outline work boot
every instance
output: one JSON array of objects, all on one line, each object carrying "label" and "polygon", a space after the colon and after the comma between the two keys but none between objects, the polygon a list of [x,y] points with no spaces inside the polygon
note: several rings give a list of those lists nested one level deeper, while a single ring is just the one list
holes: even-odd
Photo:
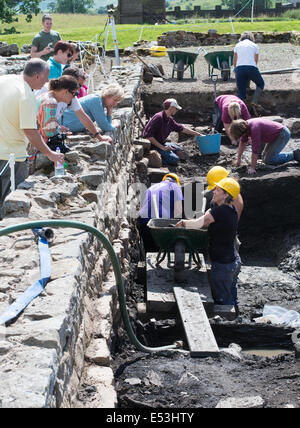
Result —
[{"label": "work boot", "polygon": [[263,90],[262,88],[258,87],[256,87],[256,88],[253,95],[252,104],[257,105],[258,105],[258,99]]},{"label": "work boot", "polygon": [[295,160],[300,163],[300,149],[297,149],[293,151],[294,157]]}]

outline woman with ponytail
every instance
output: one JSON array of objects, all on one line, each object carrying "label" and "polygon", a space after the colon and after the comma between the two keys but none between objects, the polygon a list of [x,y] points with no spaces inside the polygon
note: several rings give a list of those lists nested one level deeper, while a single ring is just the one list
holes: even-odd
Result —
[{"label": "woman with ponytail", "polygon": [[67,129],[59,124],[59,118],[57,113],[58,103],[65,103],[69,105],[74,97],[78,94],[79,85],[76,79],[71,76],[62,76],[57,79],[52,79],[49,83],[49,91],[41,95],[38,99],[38,121],[39,131],[44,140],[51,149],[55,151],[58,146],[62,153],[69,151],[68,147],[64,144],[65,134],[62,133]]},{"label": "woman with ponytail", "polygon": [[239,119],[247,120],[251,117],[247,107],[243,101],[239,98],[237,96],[228,94],[229,95],[221,95],[216,98],[214,106],[213,123],[216,131],[221,133],[224,126],[227,136],[230,138],[233,145],[237,145],[239,142],[232,138],[229,132],[229,128],[232,121]]}]

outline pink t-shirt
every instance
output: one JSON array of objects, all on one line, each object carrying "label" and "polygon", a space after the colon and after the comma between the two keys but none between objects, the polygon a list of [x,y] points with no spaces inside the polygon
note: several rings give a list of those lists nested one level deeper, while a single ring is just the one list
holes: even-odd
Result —
[{"label": "pink t-shirt", "polygon": [[241,117],[243,120],[247,120],[251,117],[248,110],[246,105],[245,104],[241,99],[234,95],[222,95],[216,98],[216,102],[221,111],[222,115],[221,119],[223,123],[229,124],[231,123],[231,119],[228,113],[228,107],[230,102],[235,101],[233,102],[238,102],[241,108]]},{"label": "pink t-shirt", "polygon": [[241,137],[241,142],[247,142],[249,136],[251,137],[252,145],[252,151],[254,154],[258,154],[261,143],[265,143],[265,144],[274,142],[278,137],[283,128],[283,125],[277,122],[262,118],[255,118],[247,120],[250,128],[248,134]]}]

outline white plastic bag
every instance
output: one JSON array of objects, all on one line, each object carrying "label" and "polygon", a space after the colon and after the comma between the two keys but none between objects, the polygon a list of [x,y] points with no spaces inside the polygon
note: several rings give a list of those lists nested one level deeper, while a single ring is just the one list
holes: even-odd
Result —
[{"label": "white plastic bag", "polygon": [[283,325],[295,328],[300,326],[300,314],[294,310],[290,310],[277,306],[265,305],[263,311],[263,316],[258,318],[253,319],[256,322],[268,322],[275,325]]}]

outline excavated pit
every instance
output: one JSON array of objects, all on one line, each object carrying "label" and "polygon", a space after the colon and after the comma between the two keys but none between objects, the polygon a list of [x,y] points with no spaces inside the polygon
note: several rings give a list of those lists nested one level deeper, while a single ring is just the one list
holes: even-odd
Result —
[{"label": "excavated pit", "polygon": [[[238,283],[239,314],[235,320],[229,321],[221,317],[211,318],[210,323],[221,352],[218,357],[191,358],[180,316],[176,310],[166,314],[156,313],[139,314],[138,306],[145,303],[145,286],[137,278],[138,263],[143,259],[137,235],[135,256],[131,264],[131,280],[127,288],[127,303],[132,325],[139,340],[148,347],[158,347],[182,341],[183,349],[148,353],[139,352],[130,341],[124,328],[120,329],[112,360],[119,408],[169,409],[182,408],[189,409],[222,407],[222,400],[232,398],[236,401],[232,407],[246,407],[248,401],[254,400],[250,407],[275,408],[300,407],[300,363],[299,331],[287,326],[277,326],[269,324],[257,324],[254,319],[261,316],[265,304],[276,305],[300,312],[300,250],[299,246],[300,230],[300,200],[299,196],[300,176],[300,166],[296,161],[280,167],[272,167],[259,164],[256,177],[249,177],[246,172],[251,153],[247,149],[244,164],[238,168],[233,167],[237,150],[223,137],[220,154],[202,157],[196,145],[188,136],[171,136],[189,153],[189,159],[172,170],[184,180],[193,181],[194,177],[205,177],[208,170],[214,165],[219,164],[229,169],[240,181],[245,206],[239,225],[239,236],[242,243],[240,251],[243,264]],[[164,82],[157,80],[141,88],[141,110],[144,123],[159,110],[164,99],[174,96],[184,109],[175,117],[180,123],[210,131],[214,91],[213,85],[207,75],[207,65],[202,58],[197,62],[195,80],[189,79],[188,73],[181,82],[171,78],[172,66],[168,58],[148,58],[144,61],[162,65],[166,76]],[[266,87],[261,100],[267,116],[277,115],[291,127],[292,136],[287,149],[299,148],[300,136],[297,119],[300,115],[300,99],[297,78],[286,75],[265,75]],[[290,66],[300,56],[300,47],[287,44],[260,45],[260,69],[279,69],[284,64]],[[96,392],[93,385],[83,384],[78,398],[86,408],[93,402]],[[217,95],[236,92],[235,82],[232,77],[228,82],[217,81]],[[148,185],[158,180],[160,175],[152,172],[139,178]],[[141,128],[137,120],[137,134],[141,135]],[[248,91],[250,101],[254,87]],[[183,48],[194,52],[198,48]],[[258,351],[262,351],[262,356],[256,355]]]},{"label": "excavated pit", "polygon": [[[150,313],[146,319],[138,319],[137,303],[145,301],[144,286],[133,280],[128,303],[139,340],[150,347],[167,345],[179,340],[183,341],[183,352],[166,351],[147,355],[137,352],[124,335],[114,356],[114,365],[116,385],[120,407],[163,408],[181,407],[200,408],[216,407],[220,400],[230,397],[239,398],[258,396],[262,398],[261,407],[300,407],[299,362],[295,341],[299,340],[294,328],[255,323],[254,318],[261,316],[265,303],[299,311],[300,307],[299,270],[300,259],[299,244],[299,201],[300,169],[296,161],[280,167],[270,167],[260,164],[256,178],[247,176],[245,163],[240,169],[232,167],[237,150],[223,138],[220,155],[201,156],[193,141],[181,135],[178,141],[189,154],[189,160],[173,170],[185,180],[205,175],[211,166],[218,164],[230,169],[240,181],[245,205],[239,228],[241,242],[242,271],[239,276],[239,315],[233,322],[218,317],[210,320],[219,348],[224,349],[217,358],[190,358],[184,330],[178,312],[163,315]],[[196,81],[184,81],[179,83],[176,79],[168,79],[163,85],[156,82],[145,86],[141,96],[144,104],[144,121],[160,110],[163,99],[173,96],[183,107],[183,112],[176,119],[195,128],[209,126],[213,101],[213,87],[209,80],[201,78]],[[266,116],[275,115],[286,121],[299,115],[298,91],[288,88],[279,91],[278,87],[265,91],[262,102],[266,109]],[[218,94],[231,92],[235,82],[231,79],[227,84],[219,82]],[[299,148],[299,135],[295,131],[287,149]],[[269,78],[275,86],[288,79],[286,75]],[[150,58],[152,63],[162,63],[161,59]],[[164,61],[163,65],[170,73],[170,66]],[[153,181],[153,176],[148,177],[148,185]],[[258,349],[263,356],[255,355]],[[250,150],[245,157],[250,160]]]}]

